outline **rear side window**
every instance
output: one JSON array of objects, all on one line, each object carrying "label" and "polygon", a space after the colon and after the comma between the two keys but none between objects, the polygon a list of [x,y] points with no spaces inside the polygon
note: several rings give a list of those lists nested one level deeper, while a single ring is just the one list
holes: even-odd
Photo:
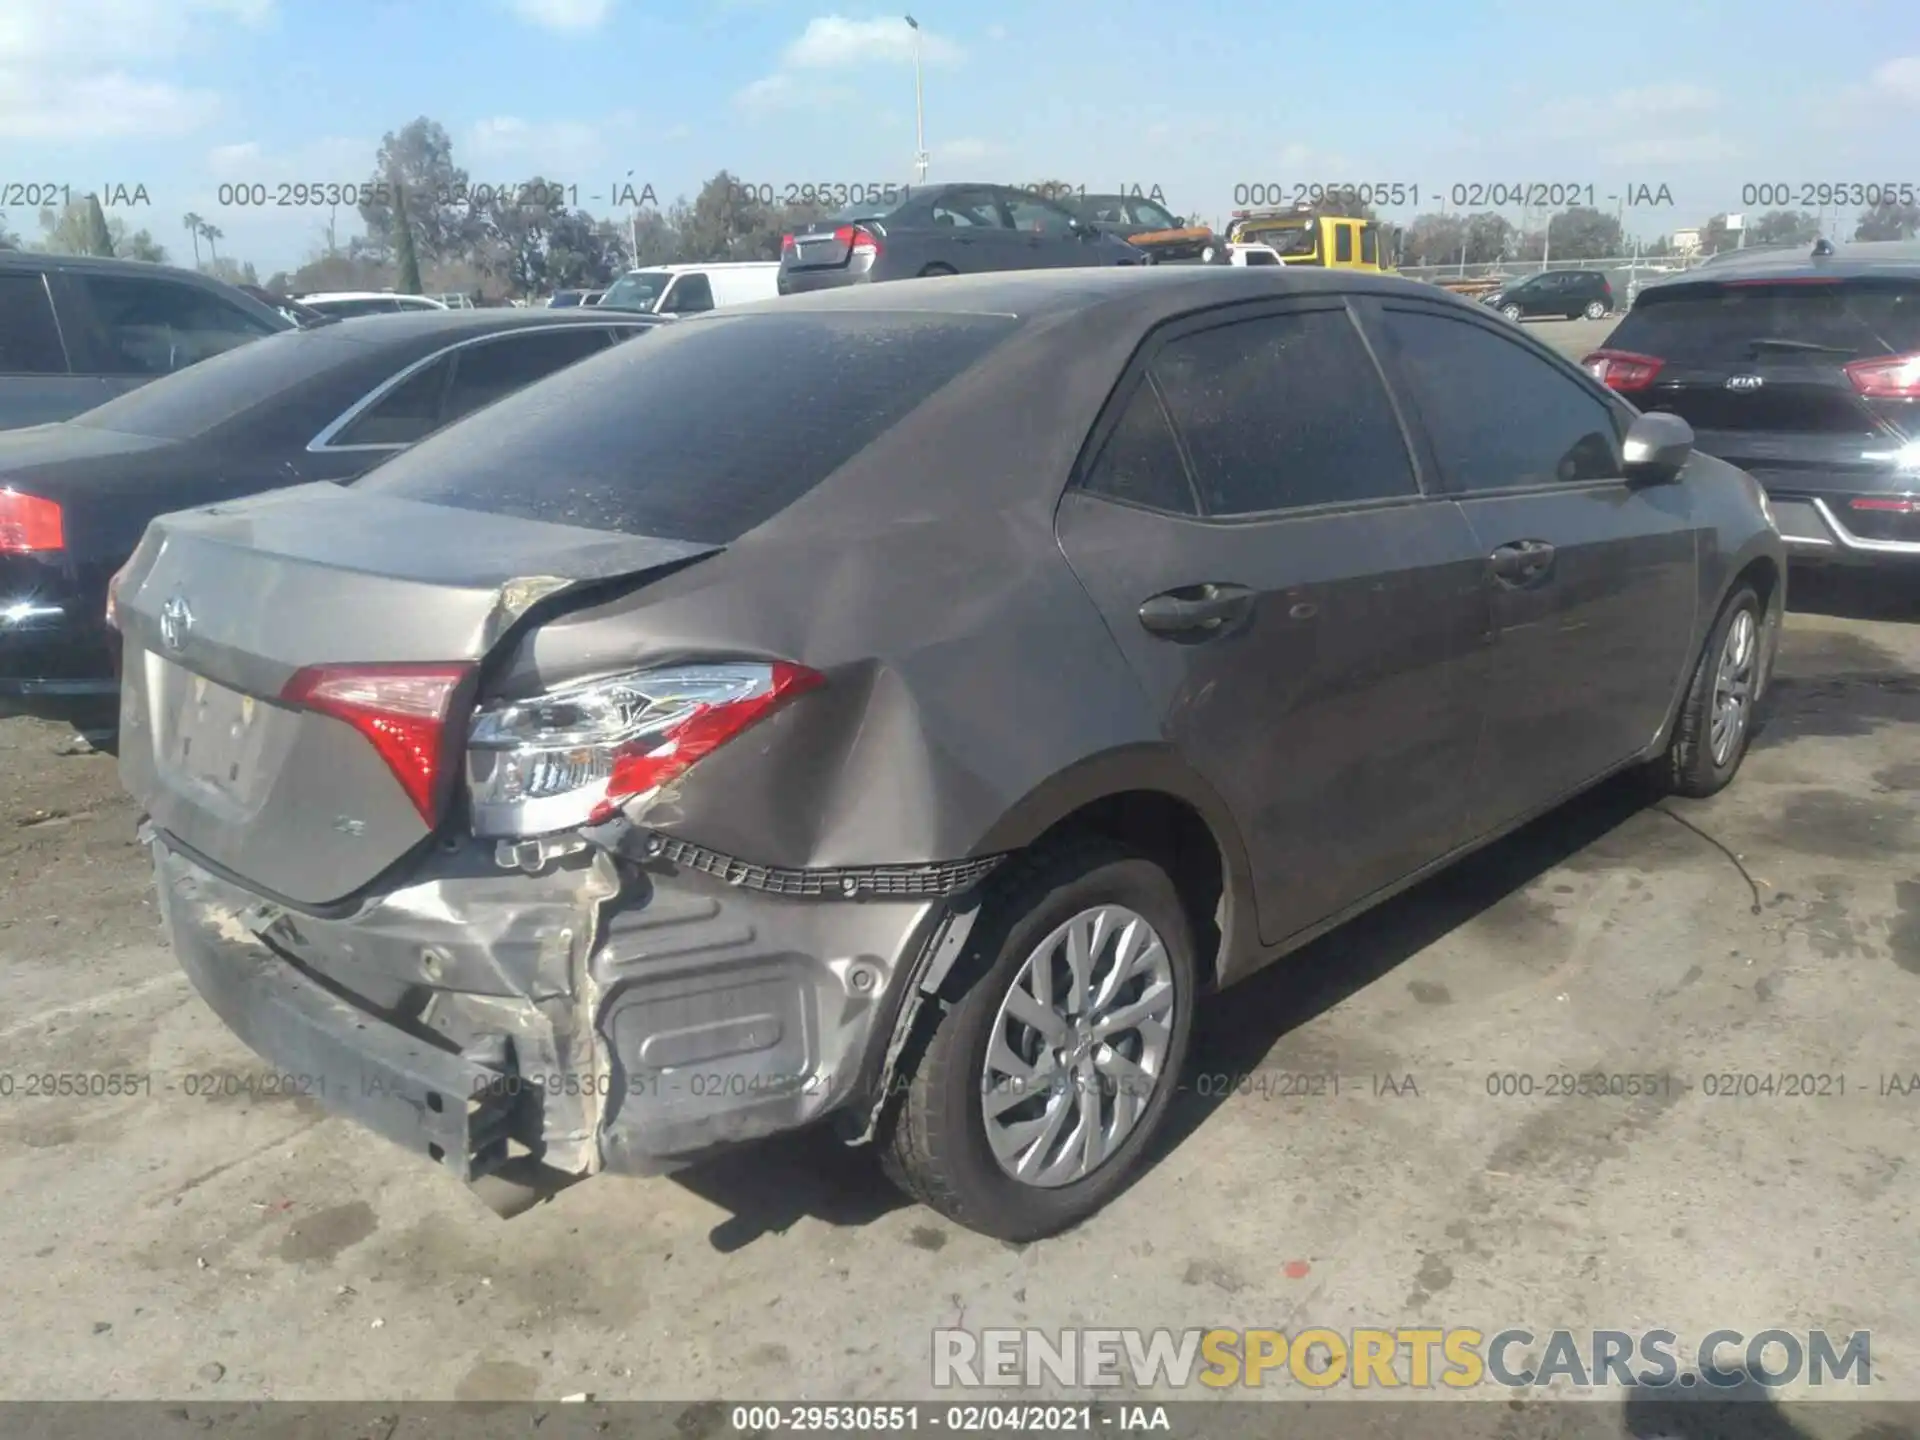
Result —
[{"label": "rear side window", "polygon": [[1461,493],[1497,490],[1547,483],[1605,479],[1621,474],[1614,417],[1606,403],[1523,347],[1470,322],[1420,312],[1386,310],[1380,325],[1431,439],[1450,488]]},{"label": "rear side window", "polygon": [[1143,379],[1137,386],[1087,474],[1084,486],[1091,493],[1157,510],[1185,514],[1196,514],[1195,499],[1173,431],[1154,387]]},{"label": "rear side window", "polygon": [[607,347],[606,332],[597,328],[579,327],[540,333],[499,338],[463,348],[455,353],[453,381],[447,397],[444,422],[449,423]]},{"label": "rear side window", "polygon": [[441,423],[442,403],[454,362],[447,356],[419,370],[388,393],[330,440],[331,449],[366,445],[397,446],[412,444],[430,433]]},{"label": "rear side window", "polygon": [[[1830,283],[1702,285],[1644,292],[1608,341],[1609,348],[1635,351],[1671,361],[1721,363],[1767,358],[1784,359],[1799,351],[1815,359],[1827,355],[1833,362],[1920,350],[1920,283],[1882,280],[1850,280]],[[1768,340],[1788,342],[1779,346],[1754,343]]]},{"label": "rear side window", "polygon": [[1020,322],[1011,316],[868,312],[716,316],[666,327],[641,345],[618,347],[549,384],[514,395],[394,458],[357,483],[379,493],[537,521],[714,544],[727,543],[791,505],[1010,335]]},{"label": "rear side window", "polygon": [[69,369],[48,291],[40,273],[0,274],[0,374],[28,375],[65,374]]},{"label": "rear side window", "polygon": [[1419,492],[1398,422],[1376,370],[1344,309],[1273,315],[1188,334],[1166,343],[1151,364],[1176,429],[1186,444],[1207,515],[1246,515],[1299,507],[1413,495]]}]

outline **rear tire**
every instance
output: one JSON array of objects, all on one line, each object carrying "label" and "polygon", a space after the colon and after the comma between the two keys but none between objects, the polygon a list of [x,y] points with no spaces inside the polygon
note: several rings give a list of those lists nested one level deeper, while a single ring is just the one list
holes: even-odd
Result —
[{"label": "rear tire", "polygon": [[[938,1017],[923,1046],[904,1055],[893,1086],[899,1098],[883,1121],[879,1149],[884,1170],[908,1195],[970,1230],[1010,1241],[1030,1241],[1067,1229],[1100,1209],[1135,1178],[1172,1100],[1186,1055],[1197,988],[1190,927],[1173,883],[1159,866],[1104,840],[1089,839],[1012,863],[988,897],[958,971],[964,989],[931,1003]],[[1071,983],[1077,935],[1082,985]]]},{"label": "rear tire", "polygon": [[1588,302],[1583,313],[1588,320],[1598,320],[1604,318],[1608,312],[1608,307],[1606,303],[1598,299]]},{"label": "rear tire", "polygon": [[958,273],[954,267],[940,263],[933,263],[925,266],[918,274],[918,278],[942,276],[952,276]]},{"label": "rear tire", "polygon": [[1758,595],[1750,584],[1741,583],[1727,599],[1698,660],[1665,754],[1653,766],[1653,780],[1666,792],[1702,799],[1724,789],[1738,771],[1751,739],[1754,695],[1762,678],[1763,619]]}]

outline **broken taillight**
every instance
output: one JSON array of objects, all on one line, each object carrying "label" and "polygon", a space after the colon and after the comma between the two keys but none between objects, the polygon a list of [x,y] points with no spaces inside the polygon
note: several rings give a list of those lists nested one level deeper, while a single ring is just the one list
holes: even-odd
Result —
[{"label": "broken taillight", "polygon": [[384,759],[424,821],[431,826],[435,821],[437,792],[446,754],[446,723],[452,701],[473,667],[463,664],[347,664],[307,667],[295,673],[281,690],[281,701],[343,721],[364,736]]},{"label": "broken taillight", "polygon": [[819,673],[788,662],[730,662],[666,667],[563,687],[524,700],[495,702],[475,713],[468,735],[467,776],[474,834],[484,837],[529,837],[606,821],[625,803],[659,789],[791,698],[822,683]]}]

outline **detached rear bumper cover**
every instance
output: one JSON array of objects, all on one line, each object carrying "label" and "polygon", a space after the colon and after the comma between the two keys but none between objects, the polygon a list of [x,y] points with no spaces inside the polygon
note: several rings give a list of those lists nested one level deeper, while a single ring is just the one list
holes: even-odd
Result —
[{"label": "detached rear bumper cover", "polygon": [[186,974],[227,1025],[297,1089],[469,1180],[498,1168],[516,1141],[545,1164],[568,1173],[663,1173],[718,1147],[793,1128],[842,1109],[858,1130],[879,1062],[903,988],[945,911],[936,895],[852,899],[786,895],[655,856],[625,860],[594,846],[532,874],[499,869],[490,844],[435,851],[406,883],[335,919],[289,910],[215,874],[148,829],[165,922]]}]

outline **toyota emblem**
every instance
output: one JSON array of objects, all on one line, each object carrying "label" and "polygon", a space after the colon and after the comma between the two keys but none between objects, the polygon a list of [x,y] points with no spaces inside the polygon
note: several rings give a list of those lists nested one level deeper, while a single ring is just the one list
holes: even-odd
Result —
[{"label": "toyota emblem", "polygon": [[1748,374],[1731,376],[1726,382],[1726,388],[1733,391],[1749,392],[1757,390],[1764,385],[1764,377],[1757,375]]},{"label": "toyota emblem", "polygon": [[193,615],[184,597],[177,594],[167,600],[159,612],[159,626],[161,639],[167,648],[177,652],[183,650],[194,623]]}]

